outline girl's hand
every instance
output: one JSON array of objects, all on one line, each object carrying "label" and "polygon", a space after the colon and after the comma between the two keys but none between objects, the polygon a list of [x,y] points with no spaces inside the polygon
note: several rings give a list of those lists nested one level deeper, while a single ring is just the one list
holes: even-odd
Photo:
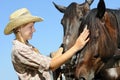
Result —
[{"label": "girl's hand", "polygon": [[63,49],[61,46],[57,51],[51,53],[51,57],[53,58],[58,57],[61,55],[62,55]]},{"label": "girl's hand", "polygon": [[89,30],[87,29],[87,25],[86,25],[83,31],[78,38],[75,43],[74,47],[78,50],[82,49],[89,40],[88,36],[89,34]]}]

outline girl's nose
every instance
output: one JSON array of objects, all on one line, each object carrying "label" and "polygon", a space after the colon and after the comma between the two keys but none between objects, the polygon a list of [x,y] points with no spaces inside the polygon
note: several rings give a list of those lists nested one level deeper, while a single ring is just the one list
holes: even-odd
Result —
[{"label": "girl's nose", "polygon": [[32,31],[35,32],[36,30],[34,27],[34,25]]}]

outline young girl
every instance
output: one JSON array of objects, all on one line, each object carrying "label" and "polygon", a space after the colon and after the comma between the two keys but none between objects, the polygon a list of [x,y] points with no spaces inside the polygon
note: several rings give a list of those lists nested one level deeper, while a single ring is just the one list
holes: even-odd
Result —
[{"label": "young girl", "polygon": [[36,16],[32,16],[28,10],[29,9],[23,8],[12,13],[10,17],[10,21],[7,25],[4,31],[4,34],[8,35],[9,34],[14,33],[16,37],[14,41],[13,39],[12,59],[12,61],[14,68],[15,69],[18,76],[19,80],[51,80],[49,72],[50,71],[52,70],[53,71],[59,67],[72,57],[77,51],[83,48],[85,44],[89,41],[89,38],[87,38],[89,34],[89,32],[86,27],[82,33],[80,35],[73,46],[67,51],[63,54],[62,55],[63,48],[61,48],[55,53],[58,54],[58,55],[53,58],[48,57],[40,54],[40,52],[32,45],[27,41],[31,39],[32,39],[33,32],[35,32],[34,23],[42,21],[42,18],[40,18]]}]

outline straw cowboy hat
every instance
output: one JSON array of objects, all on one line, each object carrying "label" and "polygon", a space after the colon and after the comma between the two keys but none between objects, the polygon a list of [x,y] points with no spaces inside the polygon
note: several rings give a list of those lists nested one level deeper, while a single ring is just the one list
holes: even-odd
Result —
[{"label": "straw cowboy hat", "polygon": [[21,9],[20,9],[14,12],[10,15],[10,20],[5,29],[4,30],[4,34],[7,35],[12,33],[14,29],[15,29],[21,26],[22,25],[32,22],[38,22],[43,21],[43,19],[39,17],[35,16],[32,16],[30,12],[27,10],[29,9],[23,8]]}]

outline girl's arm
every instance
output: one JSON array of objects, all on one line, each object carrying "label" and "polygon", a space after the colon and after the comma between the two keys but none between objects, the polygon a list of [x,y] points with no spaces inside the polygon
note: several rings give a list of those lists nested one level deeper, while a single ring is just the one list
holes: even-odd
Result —
[{"label": "girl's arm", "polygon": [[[85,28],[78,38],[75,43],[69,50],[64,53],[60,55],[59,54],[59,58],[57,55],[57,58],[53,58],[51,61],[50,65],[50,69],[53,70],[57,69],[59,67],[72,57],[77,51],[83,48],[85,44],[89,41],[88,34],[89,36],[89,31],[86,26]],[[61,51],[61,53],[62,53],[62,52]]]}]

